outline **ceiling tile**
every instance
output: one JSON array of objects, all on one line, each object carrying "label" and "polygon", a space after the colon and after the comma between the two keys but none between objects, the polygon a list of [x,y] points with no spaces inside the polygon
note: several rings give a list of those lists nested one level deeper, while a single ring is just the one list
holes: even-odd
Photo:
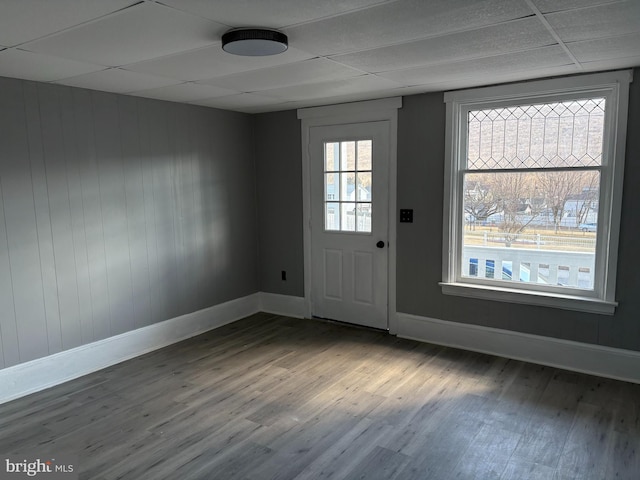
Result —
[{"label": "ceiling tile", "polygon": [[382,3],[390,0],[329,0],[300,2],[300,0],[279,0],[275,1],[259,0],[237,0],[230,2],[213,2],[209,0],[161,0],[165,4],[234,27],[242,27],[259,25],[265,27],[278,28],[338,14]]},{"label": "ceiling tile", "polygon": [[505,83],[553,76],[557,76],[580,73],[574,65],[564,65],[562,66],[535,68],[534,70],[525,70],[513,72],[501,72],[496,75],[492,75],[462,76],[458,78],[412,87],[407,87],[407,94],[416,94],[420,92],[439,92],[467,88],[472,88],[493,85],[497,83]]},{"label": "ceiling tile", "polygon": [[396,88],[401,86],[394,82],[374,75],[363,75],[363,76],[347,79],[326,82],[292,86],[265,91],[261,92],[262,95],[271,96],[292,101],[296,101],[338,96],[379,90]]},{"label": "ceiling tile", "polygon": [[632,67],[637,67],[640,63],[640,53],[633,56],[614,59],[609,58],[590,62],[585,62],[581,64],[585,72],[593,72],[605,70],[629,68]]},{"label": "ceiling tile", "polygon": [[261,57],[250,57],[233,55],[223,51],[222,47],[218,44],[206,48],[127,66],[128,70],[153,74],[188,81],[206,80],[215,77],[233,74],[240,72],[281,65],[311,58],[312,55],[290,47],[286,52],[278,55]]},{"label": "ceiling tile", "polygon": [[296,108],[291,102],[285,102],[277,104],[265,106],[245,107],[240,107],[235,110],[237,111],[250,114],[257,114],[269,112],[289,110],[292,110]]},{"label": "ceiling tile", "polygon": [[83,88],[119,93],[127,93],[147,89],[157,88],[177,83],[175,80],[118,69],[109,69],[102,71],[79,76],[58,81],[56,83]]},{"label": "ceiling tile", "polygon": [[553,12],[600,5],[617,2],[621,0],[565,0],[561,1],[555,0],[533,0],[534,5],[543,13],[548,13]]},{"label": "ceiling tile", "polygon": [[619,2],[596,7],[567,11],[545,15],[550,24],[564,42],[570,42],[640,32],[640,1],[634,0],[625,2]]},{"label": "ceiling tile", "polygon": [[[0,47],[0,75],[44,81],[160,99],[206,105],[252,113],[408,94],[423,91],[438,91],[574,73],[631,67],[640,65],[640,0],[305,0],[0,0],[0,45],[9,45],[8,51]],[[219,36],[230,27],[256,25],[277,28],[289,33],[290,49],[282,55],[266,57],[239,57],[222,52]],[[581,65],[575,65],[534,14],[533,4],[543,13]]]},{"label": "ceiling tile", "polygon": [[0,52],[0,76],[4,76],[46,82],[103,70],[106,67],[76,61],[14,49],[10,49]]},{"label": "ceiling tile", "polygon": [[474,78],[482,75],[489,76],[495,76],[496,82],[500,81],[500,75],[518,71],[532,70],[549,67],[567,65],[572,63],[560,46],[551,46],[528,51],[446,64],[436,66],[394,71],[380,74],[384,77],[406,85],[416,85],[433,83],[466,78]]},{"label": "ceiling tile", "polygon": [[158,4],[144,3],[108,17],[50,37],[27,44],[26,49],[73,59],[92,62],[112,66],[118,66],[201,47],[217,42],[226,27]]},{"label": "ceiling tile", "polygon": [[302,108],[319,106],[334,105],[353,102],[393,97],[398,97],[403,95],[405,91],[404,87],[398,88],[395,87],[363,92],[358,92],[330,97],[326,97],[315,99],[310,99],[293,102],[289,102],[288,106],[291,108]]},{"label": "ceiling tile", "polygon": [[242,94],[220,97],[206,99],[194,101],[189,103],[198,105],[218,108],[242,111],[247,108],[264,107],[276,105],[284,103],[281,99],[267,97],[259,95],[247,93],[242,93]]},{"label": "ceiling tile", "polygon": [[290,35],[290,43],[301,49],[320,55],[330,55],[365,50],[402,42],[436,36],[498,23],[514,19],[532,15],[532,11],[523,0],[435,0],[427,2],[423,0],[399,0],[392,3],[284,30]]},{"label": "ceiling tile", "polygon": [[0,16],[0,44],[10,46],[16,45],[48,35],[73,26],[108,14],[137,3],[140,0],[54,0],[1,0],[0,5],[2,12]]},{"label": "ceiling tile", "polygon": [[567,46],[579,62],[587,62],[636,56],[640,54],[640,33],[637,33],[628,35],[568,43]]},{"label": "ceiling tile", "polygon": [[371,72],[379,72],[439,63],[448,63],[458,60],[488,56],[545,46],[556,43],[553,37],[536,17],[523,19],[470,31],[463,32],[372,50],[332,57],[332,60]]},{"label": "ceiling tile", "polygon": [[238,91],[208,85],[204,85],[192,83],[183,83],[181,84],[158,88],[138,91],[132,94],[139,96],[177,102],[190,102],[198,100],[221,96],[227,96],[238,93]]},{"label": "ceiling tile", "polygon": [[258,91],[308,83],[316,83],[324,81],[360,76],[363,72],[337,63],[330,60],[320,58],[303,61],[281,66],[257,70],[213,79],[202,82],[227,88],[233,88],[245,92]]}]

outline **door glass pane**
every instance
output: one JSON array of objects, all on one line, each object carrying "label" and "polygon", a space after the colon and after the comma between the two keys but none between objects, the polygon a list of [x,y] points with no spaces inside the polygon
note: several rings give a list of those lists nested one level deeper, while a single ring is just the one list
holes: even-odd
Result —
[{"label": "door glass pane", "polygon": [[339,178],[339,174],[335,173],[325,173],[325,200],[327,201],[340,200],[339,193],[338,184]]},{"label": "door glass pane", "polygon": [[347,173],[341,173],[341,183],[340,194],[341,192],[340,200],[345,201],[355,201],[355,173],[349,172]]},{"label": "door glass pane", "polygon": [[357,169],[360,171],[372,170],[372,140],[362,140],[357,142]]},{"label": "door glass pane", "polygon": [[344,231],[355,231],[355,203],[345,202],[341,204],[341,219],[342,217],[341,230]]},{"label": "door glass pane", "polygon": [[356,217],[357,221],[356,224],[356,228],[358,232],[364,232],[371,233],[371,203],[358,203],[356,209]]},{"label": "door glass pane", "polygon": [[355,169],[356,141],[349,141],[347,142],[341,142],[341,170],[346,171],[354,171]]},{"label": "door glass pane", "polygon": [[325,230],[340,231],[340,204],[336,202],[326,202],[325,205]]},{"label": "door glass pane", "polygon": [[325,171],[335,171],[339,170],[339,161],[338,163],[339,155],[339,143],[337,142],[325,143]]},{"label": "door glass pane", "polygon": [[357,172],[357,179],[356,200],[361,201],[371,201],[371,182],[372,176],[371,172],[363,172],[365,173]]},{"label": "door glass pane", "polygon": [[326,142],[324,149],[324,181],[325,231],[339,231],[371,233],[372,229],[371,213],[372,209],[372,140],[351,140],[340,142]]}]

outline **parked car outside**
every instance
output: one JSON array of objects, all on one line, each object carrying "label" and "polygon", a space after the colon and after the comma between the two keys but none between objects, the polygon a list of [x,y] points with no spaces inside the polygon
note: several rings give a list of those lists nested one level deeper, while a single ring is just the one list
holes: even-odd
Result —
[{"label": "parked car outside", "polygon": [[578,228],[584,232],[596,232],[597,230],[597,223],[581,223]]}]

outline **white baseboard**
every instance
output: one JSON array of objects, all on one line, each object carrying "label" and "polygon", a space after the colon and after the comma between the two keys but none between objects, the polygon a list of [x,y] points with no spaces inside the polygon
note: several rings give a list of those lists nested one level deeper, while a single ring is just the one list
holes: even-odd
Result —
[{"label": "white baseboard", "polygon": [[[248,296],[72,349],[0,370],[0,404],[65,382],[219,327],[261,311],[304,319],[305,305],[304,298],[260,292]],[[397,333],[400,337],[460,348],[622,380],[640,383],[640,352],[617,349],[491,328],[445,321],[401,313],[397,313]]]},{"label": "white baseboard", "polygon": [[640,352],[619,349],[486,327],[445,321],[402,313],[397,313],[397,335],[400,337],[490,354],[590,374],[636,383],[640,383]]},{"label": "white baseboard", "polygon": [[260,292],[260,308],[263,312],[287,316],[297,318],[305,318],[305,299],[302,297],[298,297],[262,292]]},{"label": "white baseboard", "polygon": [[251,315],[260,311],[261,301],[261,293],[251,295],[145,327],[45,357],[0,370],[0,404],[65,382],[205,332]]}]

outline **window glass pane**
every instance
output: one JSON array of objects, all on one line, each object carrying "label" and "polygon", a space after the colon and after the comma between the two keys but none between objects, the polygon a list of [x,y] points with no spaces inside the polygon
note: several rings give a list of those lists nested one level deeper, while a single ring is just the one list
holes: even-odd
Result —
[{"label": "window glass pane", "polygon": [[341,203],[341,219],[342,217],[341,230],[344,231],[355,231],[355,203],[348,202],[350,203]]},{"label": "window glass pane", "polygon": [[325,203],[325,230],[340,231],[340,212],[339,203],[329,202],[331,203]]},{"label": "window glass pane", "polygon": [[357,142],[357,168],[359,171],[368,170],[372,170],[372,140],[363,140]]},{"label": "window glass pane", "polygon": [[544,168],[599,166],[602,162],[602,155],[604,128],[605,98],[589,99],[469,111],[467,121],[467,168],[471,170],[482,169]]},{"label": "window glass pane", "polygon": [[466,173],[464,177],[463,196],[464,222],[462,276],[565,286],[591,290],[594,286],[594,273],[600,185],[600,174],[598,170],[574,171]]},{"label": "window glass pane", "polygon": [[339,168],[339,143],[335,142],[325,143],[325,171],[337,171]]},{"label": "window glass pane", "polygon": [[357,175],[357,180],[356,199],[359,201],[371,201],[372,193],[371,186],[372,175],[370,172],[362,173],[358,172]]},{"label": "window glass pane", "polygon": [[335,173],[325,173],[325,200],[340,200],[339,195],[339,174]]},{"label": "window glass pane", "polygon": [[356,227],[358,232],[364,232],[371,233],[371,203],[358,203],[356,209],[357,223]]},{"label": "window glass pane", "polygon": [[341,142],[341,165],[340,169],[344,170],[355,171],[355,162],[356,154],[355,150],[356,142],[354,141],[350,141],[346,142]]}]

